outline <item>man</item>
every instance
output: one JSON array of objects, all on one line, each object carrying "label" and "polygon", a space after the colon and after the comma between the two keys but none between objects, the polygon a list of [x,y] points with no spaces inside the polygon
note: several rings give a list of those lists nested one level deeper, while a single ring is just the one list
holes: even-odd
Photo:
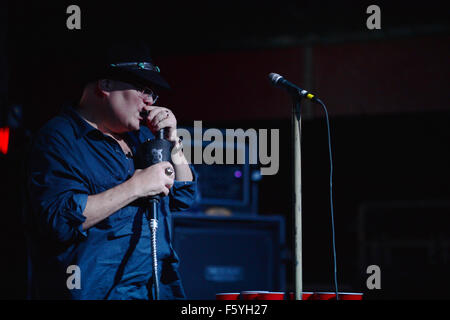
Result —
[{"label": "man", "polygon": [[[31,152],[28,184],[32,233],[33,297],[43,299],[155,299],[152,272],[151,237],[147,214],[148,207],[141,200],[150,196],[161,195],[157,234],[159,299],[181,299],[185,297],[178,271],[178,258],[171,245],[170,211],[188,209],[195,199],[196,185],[195,175],[183,154],[176,130],[177,120],[172,110],[156,105],[156,90],[170,88],[150,58],[146,45],[122,43],[100,52],[99,59],[95,59],[95,68],[87,67],[92,72],[87,78],[78,107],[65,107],[60,115],[51,120],[41,129],[34,142]],[[135,157],[141,143],[151,139],[161,128],[165,128],[166,139],[173,142],[172,162],[161,162],[147,168],[137,169],[135,165]]]}]

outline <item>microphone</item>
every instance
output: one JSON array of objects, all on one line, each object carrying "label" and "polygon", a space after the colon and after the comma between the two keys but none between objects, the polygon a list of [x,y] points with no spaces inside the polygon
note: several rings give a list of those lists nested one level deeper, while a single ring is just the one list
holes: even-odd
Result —
[{"label": "microphone", "polygon": [[[165,139],[165,133],[166,129],[162,128],[155,133],[155,139],[148,139],[140,144],[136,152],[135,158],[135,162],[136,168],[144,169],[160,162],[166,161],[172,163],[171,154],[173,143]],[[146,117],[150,111],[143,110],[140,114],[142,117]],[[148,198],[158,198],[162,195],[154,196]],[[169,175],[168,171],[165,173]]]},{"label": "microphone", "polygon": [[[140,145],[137,152],[137,159],[136,164],[137,168],[146,168],[157,163],[164,161],[171,162],[171,155],[172,143],[164,138],[165,128],[161,128],[156,134],[154,139],[149,139],[141,144]],[[145,205],[149,208],[145,212],[147,218],[149,222],[149,227],[151,231],[151,242],[152,266],[152,274],[154,289],[154,300],[159,300],[159,283],[157,273],[158,268],[157,251],[157,234],[159,205],[162,195],[161,194],[145,198],[144,197]],[[143,110],[140,114],[143,118],[147,117],[150,111],[146,110]],[[166,167],[166,174],[168,174],[167,169]]]},{"label": "microphone", "polygon": [[290,94],[295,95],[299,95],[315,102],[318,102],[319,99],[313,94],[310,92],[299,87],[287,80],[283,77],[280,75],[276,73],[270,73],[269,75],[269,79],[274,86],[283,88],[287,90]]},{"label": "microphone", "polygon": [[[165,128],[161,128],[155,135],[155,139],[149,139],[141,144],[137,152],[138,156],[138,164],[137,164],[139,168],[146,168],[150,166],[160,162],[165,161],[171,162],[171,158],[172,142],[165,139]],[[144,110],[139,114],[144,117],[148,116],[149,111]]]}]

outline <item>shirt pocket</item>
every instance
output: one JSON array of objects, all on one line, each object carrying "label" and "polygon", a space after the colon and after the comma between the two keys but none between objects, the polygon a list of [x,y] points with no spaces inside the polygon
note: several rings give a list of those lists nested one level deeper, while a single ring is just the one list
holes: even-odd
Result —
[{"label": "shirt pocket", "polygon": [[142,210],[138,207],[132,206],[126,206],[115,213],[109,217],[110,223],[111,228],[108,233],[108,239],[112,240],[118,238],[135,234],[139,235],[142,231],[142,218],[143,214]]},{"label": "shirt pocket", "polygon": [[111,156],[109,160],[101,159],[90,171],[89,179],[89,183],[93,193],[99,193],[108,190],[121,184],[127,180],[134,171],[130,165],[126,162],[121,162],[120,159],[117,159]]}]

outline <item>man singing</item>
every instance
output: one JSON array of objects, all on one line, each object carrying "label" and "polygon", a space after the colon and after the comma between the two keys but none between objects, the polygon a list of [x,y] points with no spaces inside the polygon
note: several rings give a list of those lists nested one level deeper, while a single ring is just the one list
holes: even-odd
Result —
[{"label": "man singing", "polygon": [[[142,199],[151,196],[160,195],[157,236],[159,299],[183,299],[185,296],[178,270],[178,257],[173,248],[170,221],[171,211],[185,210],[194,202],[196,190],[196,175],[184,156],[177,134],[177,119],[170,109],[156,105],[158,97],[157,92],[170,88],[149,56],[149,49],[141,43],[123,43],[109,46],[107,50],[98,52],[86,69],[89,70],[78,105],[64,108],[60,114],[48,122],[35,137],[31,151],[28,175],[28,193],[30,205],[29,221],[32,227],[31,244],[33,299],[155,299],[152,272],[151,233],[148,222],[147,207]],[[173,143],[172,162],[160,162],[147,168],[136,168],[135,157],[141,143],[153,138],[161,128],[165,128],[166,139]]]}]

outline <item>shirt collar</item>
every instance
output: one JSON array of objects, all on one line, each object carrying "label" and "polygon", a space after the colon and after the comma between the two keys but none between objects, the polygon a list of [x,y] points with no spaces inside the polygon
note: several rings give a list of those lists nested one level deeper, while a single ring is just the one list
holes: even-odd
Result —
[{"label": "shirt collar", "polygon": [[62,114],[68,117],[73,121],[75,125],[74,128],[76,135],[78,139],[83,137],[92,131],[96,131],[100,132],[99,130],[95,128],[82,118],[79,114],[73,107],[69,106],[65,106],[62,110]]},{"label": "shirt collar", "polygon": [[[64,106],[61,113],[65,116],[70,118],[75,124],[74,128],[77,138],[77,139],[81,138],[85,136],[91,132],[95,132],[101,136],[105,135],[99,130],[95,128],[82,118],[78,112],[73,107],[69,106]],[[140,143],[139,134],[140,130],[133,132],[127,132],[124,138],[131,142],[133,146]],[[151,133],[149,134],[153,137]],[[137,136],[134,135],[137,133]]]}]

